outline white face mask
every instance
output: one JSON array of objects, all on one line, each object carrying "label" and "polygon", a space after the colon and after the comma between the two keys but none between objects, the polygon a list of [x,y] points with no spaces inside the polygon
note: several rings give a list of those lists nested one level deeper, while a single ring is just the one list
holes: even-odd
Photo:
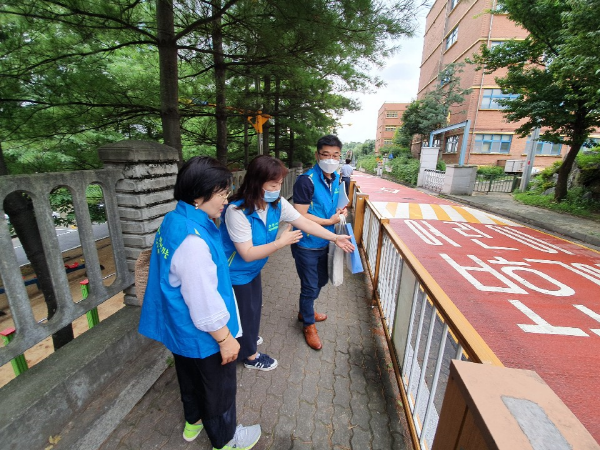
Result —
[{"label": "white face mask", "polygon": [[319,167],[321,168],[324,173],[326,173],[330,174],[334,172],[338,169],[340,162],[339,160],[333,159],[328,159],[326,160],[320,160],[318,163]]}]

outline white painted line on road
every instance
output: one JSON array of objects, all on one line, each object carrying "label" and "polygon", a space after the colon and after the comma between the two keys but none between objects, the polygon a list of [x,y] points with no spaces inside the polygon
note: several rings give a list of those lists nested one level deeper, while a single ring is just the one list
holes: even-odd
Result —
[{"label": "white painted line on road", "polygon": [[440,206],[446,214],[450,217],[451,221],[458,222],[466,222],[466,220],[454,207],[450,205],[442,204]]},{"label": "white painted line on road", "polygon": [[495,222],[492,218],[491,219],[488,213],[473,208],[467,207],[463,208],[467,211],[482,223],[487,224],[496,224],[496,220]]},{"label": "white painted line on road", "polygon": [[420,204],[421,213],[422,213],[423,220],[439,220],[437,215],[433,208],[430,204]]}]

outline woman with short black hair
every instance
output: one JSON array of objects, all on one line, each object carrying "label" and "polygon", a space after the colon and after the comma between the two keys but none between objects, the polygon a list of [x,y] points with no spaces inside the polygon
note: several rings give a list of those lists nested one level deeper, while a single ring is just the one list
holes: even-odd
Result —
[{"label": "woman with short black hair", "polygon": [[220,216],[226,203],[233,176],[220,162],[210,157],[194,157],[185,163],[178,173],[173,195],[178,202],[174,211],[167,213],[156,235],[151,255],[148,280],[139,326],[139,333],[162,343],[173,353],[186,422],[183,433],[185,441],[193,441],[204,427],[214,449],[250,449],[257,443],[261,433],[260,426],[236,426],[236,368],[234,363],[241,347],[235,338],[241,336],[242,332],[226,260],[218,229],[213,221]]}]

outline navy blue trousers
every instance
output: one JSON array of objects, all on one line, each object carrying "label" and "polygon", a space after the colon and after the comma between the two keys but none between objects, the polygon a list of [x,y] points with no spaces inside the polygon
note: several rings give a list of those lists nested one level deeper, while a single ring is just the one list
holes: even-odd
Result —
[{"label": "navy blue trousers", "polygon": [[260,326],[262,307],[262,290],[261,277],[260,273],[250,282],[243,285],[233,285],[233,289],[236,297],[243,333],[241,337],[237,338],[240,345],[240,351],[238,355],[238,361],[242,361],[257,352],[257,342]]},{"label": "navy blue trousers", "polygon": [[304,327],[315,323],[314,314],[314,302],[318,298],[321,288],[327,284],[328,280],[328,246],[321,249],[308,249],[301,247],[296,244],[292,244],[291,247],[292,254],[294,258],[297,271],[301,284],[301,291],[299,301],[299,312],[303,315]]}]

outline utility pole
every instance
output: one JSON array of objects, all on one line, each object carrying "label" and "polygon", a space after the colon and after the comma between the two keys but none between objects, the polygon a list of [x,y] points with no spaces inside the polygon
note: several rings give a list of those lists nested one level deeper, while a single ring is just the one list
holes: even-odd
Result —
[{"label": "utility pole", "polygon": [[533,166],[538,141],[540,133],[540,127],[536,127],[533,131],[531,138],[530,146],[528,146],[526,163],[524,168],[520,186],[520,191],[525,192],[529,183]]}]

